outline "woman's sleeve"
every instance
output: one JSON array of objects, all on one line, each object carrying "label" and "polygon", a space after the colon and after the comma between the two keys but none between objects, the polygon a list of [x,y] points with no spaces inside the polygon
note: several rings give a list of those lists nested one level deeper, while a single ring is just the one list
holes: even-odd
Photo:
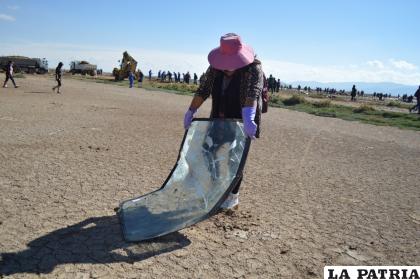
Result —
[{"label": "woman's sleeve", "polygon": [[245,99],[246,97],[245,106],[249,105],[255,101],[260,97],[263,87],[263,73],[262,69],[261,64],[255,64],[250,67],[248,72],[246,85],[245,92]]},{"label": "woman's sleeve", "polygon": [[204,100],[208,98],[210,96],[212,89],[215,76],[215,71],[210,67],[209,67],[204,75],[204,77],[203,79],[200,83],[199,87],[194,96],[198,96],[203,98]]}]

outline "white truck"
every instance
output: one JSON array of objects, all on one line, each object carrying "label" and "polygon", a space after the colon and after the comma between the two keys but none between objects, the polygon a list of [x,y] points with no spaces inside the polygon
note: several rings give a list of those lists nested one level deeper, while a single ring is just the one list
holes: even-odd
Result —
[{"label": "white truck", "polygon": [[70,64],[70,71],[73,75],[78,73],[79,74],[85,75],[88,74],[92,76],[95,76],[97,71],[97,65],[91,64],[89,62],[85,61],[72,61]]}]

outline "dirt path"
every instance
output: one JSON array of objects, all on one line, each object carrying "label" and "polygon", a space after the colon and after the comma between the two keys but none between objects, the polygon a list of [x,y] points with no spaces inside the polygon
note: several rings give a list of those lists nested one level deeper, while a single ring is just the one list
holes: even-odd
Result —
[{"label": "dirt path", "polygon": [[[113,211],[120,201],[152,191],[161,186],[175,162],[183,133],[182,122],[183,114],[191,97],[64,79],[63,95],[53,94],[50,88],[54,83],[51,78],[30,76],[19,80],[20,89],[0,89],[0,273],[15,278],[179,278],[321,278],[324,265],[418,265],[420,261],[420,172],[420,133],[389,127],[380,127],[274,108],[264,115],[262,138],[254,142],[249,155],[241,195],[240,210],[232,215],[220,214],[197,225],[154,241],[135,244],[122,242],[118,221]],[[210,101],[198,114],[204,117],[208,116]]]}]

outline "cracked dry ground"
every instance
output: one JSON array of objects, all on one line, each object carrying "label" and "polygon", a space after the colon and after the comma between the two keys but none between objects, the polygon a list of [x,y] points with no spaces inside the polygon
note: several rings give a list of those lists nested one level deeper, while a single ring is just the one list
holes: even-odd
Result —
[{"label": "cracked dry ground", "polygon": [[[273,108],[264,116],[262,138],[254,142],[248,158],[240,199],[240,209],[232,214],[221,213],[194,226],[155,240],[139,243],[127,243],[122,240],[118,220],[112,210],[123,200],[147,193],[160,187],[176,161],[178,149],[183,135],[182,119],[192,97],[65,79],[62,95],[52,94],[53,79],[45,77],[30,76],[19,80],[20,89],[0,89],[0,275],[6,278],[309,278],[321,278],[324,265],[419,265],[420,215],[420,133],[388,127],[380,127]],[[210,101],[198,112],[201,117],[208,116]]]}]

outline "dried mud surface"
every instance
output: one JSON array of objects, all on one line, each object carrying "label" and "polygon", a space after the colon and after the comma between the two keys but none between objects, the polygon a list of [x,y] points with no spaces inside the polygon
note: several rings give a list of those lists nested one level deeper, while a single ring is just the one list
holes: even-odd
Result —
[{"label": "dried mud surface", "polygon": [[[118,221],[113,210],[121,201],[152,191],[160,187],[174,165],[183,134],[182,119],[192,97],[65,79],[61,96],[52,92],[53,80],[48,77],[29,76],[24,79],[16,79],[21,88],[0,88],[0,277],[11,278],[300,278],[322,278],[324,265],[418,265],[420,261],[420,133],[388,127],[380,127],[335,119],[318,117],[294,111],[272,108],[263,117],[262,138],[253,142],[246,167],[240,198],[239,211],[220,213],[194,226],[155,240],[139,243],[125,243],[122,238]],[[198,116],[208,116],[210,102],[206,102]]]}]

